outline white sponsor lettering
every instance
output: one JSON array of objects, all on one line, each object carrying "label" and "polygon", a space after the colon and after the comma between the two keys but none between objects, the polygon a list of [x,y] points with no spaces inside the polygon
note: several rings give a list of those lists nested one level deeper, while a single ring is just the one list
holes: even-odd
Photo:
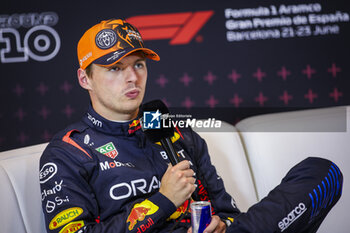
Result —
[{"label": "white sponsor lettering", "polygon": [[[160,155],[161,155],[163,159],[167,160],[168,158],[168,157],[165,151],[160,151]],[[184,158],[186,158],[184,152],[183,148],[182,150],[178,151],[177,153],[183,157]]]},{"label": "white sponsor lettering", "polygon": [[231,205],[235,208],[237,208],[237,206],[235,201],[232,197],[231,201]]},{"label": "white sponsor lettering", "polygon": [[95,125],[99,127],[102,127],[102,122],[99,120],[98,120],[92,116],[88,113],[87,112],[88,118],[94,125]]},{"label": "white sponsor lettering", "polygon": [[183,158],[186,158],[184,152],[183,148],[182,150],[181,150],[176,153],[180,154]]},{"label": "white sponsor lettering", "polygon": [[43,190],[41,194],[42,195],[42,199],[40,200],[44,201],[47,196],[55,194],[58,192],[60,192],[62,189],[62,185],[63,181],[62,179],[60,183],[57,183],[55,180],[55,186],[51,189],[47,190]]},{"label": "white sponsor lettering", "polygon": [[86,134],[84,138],[84,144],[89,144],[90,140],[90,138],[89,134]]},{"label": "white sponsor lettering", "polygon": [[124,51],[118,51],[114,52],[112,56],[107,59],[107,61],[113,60],[117,60],[120,56],[121,55],[126,52]]},{"label": "white sponsor lettering", "polygon": [[64,203],[69,202],[69,199],[67,195],[65,198],[62,198],[58,196],[56,196],[54,200],[55,201],[52,201],[48,200],[46,204],[46,212],[49,213],[53,212],[55,210],[56,206],[59,206],[63,204]]},{"label": "white sponsor lettering", "polygon": [[165,151],[160,151],[160,153],[163,159],[167,160],[168,158],[168,157]]},{"label": "white sponsor lettering", "polygon": [[112,168],[119,167],[135,167],[132,163],[128,162],[129,163],[124,163],[113,160],[114,161],[107,162],[109,161],[101,162],[100,161],[100,165],[101,171],[108,170]]},{"label": "white sponsor lettering", "polygon": [[56,203],[49,200],[48,200],[46,204],[46,212],[49,213],[53,212],[55,210],[56,204]]},{"label": "white sponsor lettering", "polygon": [[278,223],[278,227],[280,228],[281,232],[282,232],[287,229],[290,225],[304,213],[307,209],[304,203],[299,203],[299,205],[294,208],[289,214]]},{"label": "white sponsor lettering", "polygon": [[83,62],[85,61],[92,56],[92,52],[87,53],[81,60],[80,58],[80,64],[82,67]]},{"label": "white sponsor lettering", "polygon": [[148,185],[146,180],[144,179],[139,179],[130,181],[130,184],[125,182],[118,184],[112,186],[109,193],[111,198],[114,200],[121,200],[127,198],[131,196],[136,196],[139,194],[144,194],[152,192],[152,190],[158,190],[160,186],[160,182],[155,175],[153,177],[149,185]]},{"label": "white sponsor lettering", "polygon": [[46,182],[54,176],[57,172],[57,165],[54,163],[49,162],[49,163],[44,164],[44,165],[41,169],[39,174],[40,182],[40,183],[44,183]]},{"label": "white sponsor lettering", "polygon": [[58,196],[56,198],[55,196],[55,201],[58,206],[59,206],[66,202],[69,202],[69,199],[67,195],[65,198],[62,198]]},{"label": "white sponsor lettering", "polygon": [[[126,198],[130,196],[132,192],[132,190],[131,186],[127,183],[123,182],[124,183],[117,184],[111,187],[110,191],[110,195],[112,199],[117,200],[125,199]],[[121,195],[116,195],[114,194],[114,190],[121,190],[124,186],[123,193],[125,194]],[[125,187],[127,190],[126,194],[125,192]]]},{"label": "white sponsor lettering", "polygon": [[127,32],[128,32],[128,36],[133,39],[135,39],[142,42],[142,40],[141,35],[137,32],[133,30],[128,29]]}]

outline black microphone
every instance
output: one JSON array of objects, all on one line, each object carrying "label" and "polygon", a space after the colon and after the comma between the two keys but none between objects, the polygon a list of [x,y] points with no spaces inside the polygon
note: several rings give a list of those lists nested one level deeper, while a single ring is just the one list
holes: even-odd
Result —
[{"label": "black microphone", "polygon": [[[166,123],[167,127],[162,127],[166,124],[163,124],[164,121],[171,121],[169,111],[166,105],[160,100],[153,100],[142,105],[139,112],[140,122],[142,128],[147,138],[154,142],[160,142],[168,157],[170,161],[173,166],[180,162],[180,157],[174,148],[171,138],[174,134],[174,129],[172,124],[167,124]],[[153,112],[157,113],[162,114],[160,118],[160,127],[156,128],[146,128],[144,124],[145,121],[144,116],[144,112]],[[200,199],[196,191],[192,193],[192,199],[196,201],[200,200]],[[198,185],[198,182],[196,178],[196,185]]]},{"label": "black microphone", "polygon": [[[174,134],[174,129],[172,124],[167,124],[167,127],[162,127],[165,125],[163,121],[172,121],[169,117],[169,111],[166,105],[160,100],[153,100],[142,105],[140,109],[141,119],[140,117],[140,122],[142,129],[147,137],[149,139],[153,142],[160,142],[168,157],[170,161],[173,166],[180,162],[179,154],[175,151],[171,138]],[[155,128],[147,128],[144,124],[146,119],[144,119],[145,112],[153,112],[156,114],[160,114],[160,120],[159,125]]]}]

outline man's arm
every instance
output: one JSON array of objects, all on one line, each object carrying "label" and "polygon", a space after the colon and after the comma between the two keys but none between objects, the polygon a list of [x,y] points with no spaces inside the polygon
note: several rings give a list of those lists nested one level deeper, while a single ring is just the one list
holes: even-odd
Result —
[{"label": "man's arm", "polygon": [[159,192],[161,193],[174,203],[177,208],[183,204],[186,200],[190,198],[192,194],[195,189],[195,185],[194,170],[190,169],[190,165],[189,161],[185,160],[173,166],[169,164],[168,168],[161,181],[161,186]]},{"label": "man's arm", "polygon": [[92,174],[89,169],[94,167],[94,161],[81,151],[68,144],[64,146],[59,142],[60,146],[49,146],[44,152],[40,160],[42,204],[47,230],[50,233],[66,232],[62,230],[64,229],[68,232],[73,229],[91,233],[94,232],[114,233],[125,232],[138,232],[138,226],[145,225],[144,232],[148,232],[161,226],[165,221],[176,209],[175,205],[166,197],[161,192],[157,192],[147,198],[134,199],[128,203],[117,213],[101,220],[100,215],[100,209],[95,194],[99,190],[93,190],[89,183],[92,178]]},{"label": "man's arm", "polygon": [[[216,170],[214,166],[212,165],[206,142],[196,133],[192,131],[192,138],[194,145],[195,150],[194,151],[194,163],[198,170],[197,173],[198,180],[199,179],[203,189],[207,194],[210,200],[213,209],[216,215],[221,219],[215,227],[211,225],[210,229],[214,229],[217,228],[221,229],[225,228],[227,223],[232,223],[234,216],[240,215],[240,210],[236,207],[234,199],[226,192],[222,178],[218,175]],[[218,221],[214,220],[213,222],[215,223]]]}]

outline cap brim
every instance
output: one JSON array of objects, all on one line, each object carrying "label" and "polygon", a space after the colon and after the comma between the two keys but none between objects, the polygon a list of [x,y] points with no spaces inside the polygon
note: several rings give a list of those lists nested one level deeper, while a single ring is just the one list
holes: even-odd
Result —
[{"label": "cap brim", "polygon": [[120,60],[134,52],[141,51],[146,55],[144,56],[152,60],[159,61],[160,59],[159,55],[153,51],[149,49],[145,48],[128,48],[130,49],[119,50],[109,53],[99,58],[92,62],[92,63],[100,66],[107,67],[115,64],[119,62]]}]

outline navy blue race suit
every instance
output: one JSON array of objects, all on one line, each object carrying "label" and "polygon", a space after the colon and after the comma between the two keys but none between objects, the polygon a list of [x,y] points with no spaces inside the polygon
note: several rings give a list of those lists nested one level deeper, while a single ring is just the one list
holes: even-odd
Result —
[{"label": "navy blue race suit", "polygon": [[[186,212],[188,201],[177,209],[174,204],[159,192],[161,178],[165,172],[170,162],[161,146],[148,140],[141,129],[138,120],[122,123],[109,121],[100,116],[91,107],[81,121],[70,126],[55,136],[43,153],[40,162],[40,178],[42,197],[42,205],[48,232],[59,232],[68,224],[72,224],[66,228],[83,229],[86,225],[85,232],[101,232],[105,233],[114,232],[169,232],[177,219]],[[215,169],[211,164],[206,144],[202,138],[191,130],[184,129],[175,133],[172,139],[175,148],[182,159],[191,160],[191,167],[196,173],[199,185],[196,190],[200,200],[210,200],[214,213],[224,220],[232,219],[234,215],[239,213],[231,196],[225,191],[222,179],[217,174]],[[190,225],[190,219],[186,216],[178,225],[184,232]]]},{"label": "navy blue race suit", "polygon": [[[42,205],[48,232],[97,232],[101,233],[138,232],[186,232],[191,220],[186,210],[189,204],[188,200],[176,210],[174,204],[159,192],[161,179],[170,162],[160,144],[154,144],[147,139],[142,131],[138,120],[122,123],[108,121],[96,113],[91,106],[81,121],[70,126],[56,135],[45,150],[40,160],[40,180]],[[184,129],[175,133],[172,139],[174,146],[181,158],[189,160],[197,178],[198,186],[195,192],[200,200],[207,200],[211,202],[213,212],[229,225],[226,232],[255,232],[259,233],[284,232],[315,232],[326,215],[340,197],[342,186],[342,175],[337,166],[330,161],[318,158],[308,158],[291,169],[280,185],[270,192],[268,196],[244,213],[240,212],[231,196],[226,192],[221,178],[217,174],[215,168],[212,166],[205,141],[197,134],[190,129]],[[172,229],[176,221],[176,229]]]}]

